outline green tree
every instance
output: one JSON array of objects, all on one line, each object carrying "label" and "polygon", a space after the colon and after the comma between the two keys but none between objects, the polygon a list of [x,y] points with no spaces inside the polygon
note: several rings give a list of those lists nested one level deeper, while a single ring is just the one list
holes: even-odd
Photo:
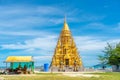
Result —
[{"label": "green tree", "polygon": [[101,56],[98,56],[100,61],[101,61],[101,63],[112,65],[116,65],[118,68],[120,65],[120,43],[116,44],[115,46],[111,45],[108,43],[107,44],[107,45],[103,51],[105,54]]}]

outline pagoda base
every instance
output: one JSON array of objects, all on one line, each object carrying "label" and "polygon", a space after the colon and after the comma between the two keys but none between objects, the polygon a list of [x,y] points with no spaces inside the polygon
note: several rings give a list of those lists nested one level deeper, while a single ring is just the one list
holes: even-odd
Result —
[{"label": "pagoda base", "polygon": [[50,72],[79,72],[84,71],[84,68],[82,67],[70,67],[66,66],[68,67],[65,66],[61,68],[59,67],[53,66],[55,67],[50,67]]}]

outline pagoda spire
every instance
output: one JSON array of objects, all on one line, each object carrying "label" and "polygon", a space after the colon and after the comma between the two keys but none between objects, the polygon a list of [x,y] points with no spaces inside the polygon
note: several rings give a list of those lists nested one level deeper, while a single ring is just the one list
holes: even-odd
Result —
[{"label": "pagoda spire", "polygon": [[69,31],[70,30],[66,20],[66,16],[64,17],[64,21],[63,30],[62,31],[66,30]]}]

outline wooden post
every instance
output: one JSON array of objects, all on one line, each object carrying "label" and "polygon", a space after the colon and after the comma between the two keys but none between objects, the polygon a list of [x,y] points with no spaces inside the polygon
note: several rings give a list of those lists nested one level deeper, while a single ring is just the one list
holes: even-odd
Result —
[{"label": "wooden post", "polygon": [[7,68],[7,61],[6,63],[6,70]]},{"label": "wooden post", "polygon": [[13,62],[10,63],[10,68],[13,69]]},{"label": "wooden post", "polygon": [[34,62],[32,62],[31,71],[34,72]]}]

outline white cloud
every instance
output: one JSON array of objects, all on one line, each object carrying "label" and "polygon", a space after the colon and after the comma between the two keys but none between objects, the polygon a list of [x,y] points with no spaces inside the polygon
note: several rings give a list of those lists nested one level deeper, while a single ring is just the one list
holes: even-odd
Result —
[{"label": "white cloud", "polygon": [[52,6],[41,6],[37,7],[36,11],[40,13],[41,14],[46,15],[44,14],[51,15],[63,15],[64,13],[61,8]]},{"label": "white cloud", "polygon": [[[10,50],[14,50],[18,49],[20,51],[18,51],[7,53],[7,55],[33,55],[34,57],[34,58],[36,65],[43,65],[43,63],[50,63],[51,59],[52,61],[52,56],[54,53],[55,45],[56,47],[58,37],[56,36],[47,35],[46,37],[42,37],[24,41],[24,43],[19,43],[21,42],[14,44],[7,44],[1,45],[2,49],[4,50],[8,49]],[[118,43],[120,40],[120,39],[108,39],[104,40],[97,37],[83,36],[75,36],[74,38],[78,49],[80,52],[80,53],[82,52],[81,56],[84,64],[85,66],[97,64],[98,63],[97,56],[98,54],[96,56],[96,53],[95,51],[101,51],[97,53],[100,53],[102,51],[107,44],[106,44],[107,42],[112,43]],[[91,62],[95,62],[90,64],[88,63],[91,61],[88,61],[92,59],[90,58],[93,58]]]},{"label": "white cloud", "polygon": [[[1,7],[0,8],[0,12],[1,10],[0,17],[1,18],[0,21],[1,21],[0,26],[3,27],[15,27],[13,28],[20,27],[18,28],[25,27],[29,27],[34,25],[34,26],[39,24],[39,26],[44,25],[53,25],[57,23],[54,21],[58,21],[57,24],[62,22],[61,20],[64,15],[64,11],[63,10],[61,6],[61,8],[53,6],[35,6],[37,7],[33,6],[32,7],[30,6],[13,6],[9,7],[11,6],[5,7],[7,6],[3,6]],[[71,13],[71,10],[67,10],[66,12]],[[75,13],[73,12],[77,12],[73,10],[71,15]],[[56,15],[59,17],[55,17]],[[53,18],[54,17],[54,20]],[[56,23],[53,23],[54,22]]]},{"label": "white cloud", "polygon": [[[57,24],[63,23],[63,18],[65,13],[67,12],[67,18],[68,22],[73,22],[90,21],[97,20],[101,18],[103,19],[103,17],[96,15],[91,15],[85,14],[84,16],[82,13],[80,17],[79,14],[80,16],[79,11],[80,10],[74,9],[73,9],[71,13],[71,8],[70,8],[65,11],[64,8],[65,7],[47,6],[25,6],[15,5],[13,6],[1,6],[0,9],[1,13],[0,14],[0,30],[9,30],[14,29],[12,30],[16,30],[20,31],[18,30],[33,29],[34,27],[34,30],[36,26],[43,27],[43,26],[45,27],[49,25],[49,26],[53,26]],[[76,16],[72,16],[74,15],[76,14]]]},{"label": "white cloud", "polygon": [[[111,26],[104,24],[100,22],[93,22],[89,23],[83,26],[82,27],[83,30],[96,30],[108,32],[109,31],[112,29]],[[108,27],[109,27],[109,28],[108,29]]]},{"label": "white cloud", "polygon": [[107,42],[112,43],[110,44],[115,43],[116,43],[120,42],[120,39],[112,39],[108,40],[110,39],[106,40],[99,39],[95,37],[87,37],[81,36],[83,37],[75,37],[75,41],[78,47],[79,51],[92,51],[99,50],[103,50],[104,48],[107,44]]},{"label": "white cloud", "polygon": [[11,35],[18,36],[38,36],[49,35],[47,34],[51,35],[50,34],[52,35],[52,33],[50,33],[43,31],[30,31],[32,30],[26,31],[11,31],[5,30],[7,31],[0,31],[1,36],[2,35],[6,35],[13,36]]},{"label": "white cloud", "polygon": [[46,50],[50,50],[54,48],[56,43],[56,36],[46,36],[48,37],[43,37],[37,38],[30,40],[23,41],[25,42],[23,44],[18,42],[19,43],[13,44],[6,44],[1,46],[3,50],[4,49],[12,49],[10,50],[19,49],[25,49],[29,51],[30,49],[30,51],[36,49]]},{"label": "white cloud", "polygon": [[98,29],[105,29],[103,28],[107,27],[107,25],[100,23],[98,23],[94,22],[94,23],[87,24],[86,26],[87,28]]},{"label": "white cloud", "polygon": [[51,61],[52,60],[52,56],[34,56],[33,58],[35,62],[39,63],[43,63],[41,64],[46,63],[47,63]]},{"label": "white cloud", "polygon": [[53,57],[51,56],[35,56],[33,57],[35,61],[43,60],[50,59]]},{"label": "white cloud", "polygon": [[[26,49],[26,51],[33,51],[37,49],[50,51],[54,49],[57,43],[57,36],[49,36],[51,35],[48,36],[39,38],[31,39],[33,40],[28,40],[24,41],[24,43],[9,44],[7,44],[1,45],[2,49],[14,49],[12,50],[17,49]],[[118,43],[120,40],[120,39],[116,39],[106,40],[99,39],[95,37],[91,37],[83,36],[79,37],[81,36],[76,36],[75,39],[75,41],[80,52],[81,51],[92,51],[105,49],[103,48],[105,47],[107,42],[112,43]]]},{"label": "white cloud", "polygon": [[85,13],[81,15],[79,19],[79,21],[83,22],[86,21],[84,22],[88,22],[91,21],[89,22],[93,21],[96,22],[94,21],[98,21],[101,20],[105,18],[105,16],[99,15],[87,14]]},{"label": "white cloud", "polygon": [[35,65],[38,66],[43,65],[45,63],[50,63],[48,64],[52,63],[50,61],[52,60],[52,56],[34,56],[33,58],[35,62]]}]

